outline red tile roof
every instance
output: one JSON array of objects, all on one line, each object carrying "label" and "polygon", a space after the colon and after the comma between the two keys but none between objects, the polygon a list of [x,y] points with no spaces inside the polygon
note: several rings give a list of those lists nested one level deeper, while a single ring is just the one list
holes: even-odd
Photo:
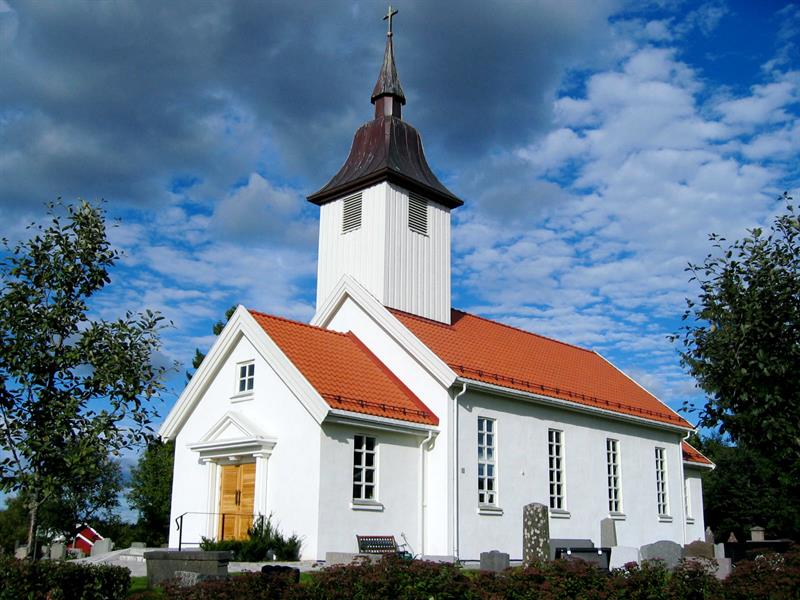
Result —
[{"label": "red tile roof", "polygon": [[344,334],[250,310],[250,314],[330,406],[335,409],[432,425],[438,425],[438,419],[428,407],[417,397],[351,333]]},{"label": "red tile roof", "polygon": [[684,427],[692,427],[688,422],[616,368],[597,353],[453,309],[449,325],[393,309],[389,309],[404,325],[459,375],[466,378],[624,414]]},{"label": "red tile roof", "polygon": [[706,457],[698,450],[685,441],[682,441],[681,447],[682,449],[683,460],[687,462],[709,465],[713,465],[712,461]]}]

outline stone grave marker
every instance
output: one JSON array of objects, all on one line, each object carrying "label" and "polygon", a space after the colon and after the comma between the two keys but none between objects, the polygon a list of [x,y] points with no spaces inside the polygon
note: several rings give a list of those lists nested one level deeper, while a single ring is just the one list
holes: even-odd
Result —
[{"label": "stone grave marker", "polygon": [[540,503],[532,503],[523,507],[523,564],[527,566],[533,562],[546,561],[549,557],[549,514],[548,507]]},{"label": "stone grave marker", "polygon": [[109,553],[113,550],[114,546],[113,541],[109,538],[106,538],[95,541],[91,549],[91,556],[96,556]]},{"label": "stone grave marker", "polygon": [[707,526],[705,530],[705,541],[708,543],[712,543],[712,545],[715,541],[714,533],[713,532],[709,526]]},{"label": "stone grave marker", "polygon": [[65,560],[66,556],[66,544],[59,542],[54,542],[50,548],[50,559],[60,561]]},{"label": "stone grave marker", "polygon": [[605,518],[601,520],[600,527],[601,531],[600,544],[601,547],[612,547],[617,546],[616,523],[614,519],[610,518]]},{"label": "stone grave marker", "polygon": [[482,552],[480,555],[480,569],[483,570],[497,572],[502,572],[510,567],[510,558],[509,554],[501,552],[497,550],[493,550],[489,552]]},{"label": "stone grave marker", "polygon": [[714,559],[714,545],[703,541],[697,540],[684,546],[684,556],[688,557],[692,557]]},{"label": "stone grave marker", "polygon": [[683,548],[678,544],[668,540],[662,540],[651,544],[643,545],[640,550],[640,555],[642,560],[662,560],[668,569],[674,569],[678,564],[683,556]]}]

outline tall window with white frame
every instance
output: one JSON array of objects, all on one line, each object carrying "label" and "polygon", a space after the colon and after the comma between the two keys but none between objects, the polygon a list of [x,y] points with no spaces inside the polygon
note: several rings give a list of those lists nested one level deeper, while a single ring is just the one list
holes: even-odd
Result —
[{"label": "tall window with white frame", "polygon": [[607,438],[606,443],[608,500],[609,512],[619,514],[623,513],[622,506],[620,463],[620,456],[619,441],[611,438]]},{"label": "tall window with white frame", "polygon": [[480,505],[497,506],[497,501],[496,443],[496,423],[494,419],[483,417],[478,417],[478,501]]},{"label": "tall window with white frame", "polygon": [[694,520],[692,515],[691,506],[691,498],[690,481],[687,477],[684,481],[684,501],[686,520],[691,523]]},{"label": "tall window with white frame", "polygon": [[240,364],[238,370],[238,378],[237,393],[245,393],[254,390],[254,362],[249,362],[251,363]]},{"label": "tall window with white frame", "polygon": [[669,516],[669,509],[667,487],[666,459],[665,454],[665,449],[662,447],[655,447],[655,454],[656,481],[657,501],[657,507],[659,516]]},{"label": "tall window with white frame", "polygon": [[376,438],[363,435],[354,435],[353,483],[353,501],[376,501],[376,492],[377,470],[376,457],[377,447]]},{"label": "tall window with white frame", "polygon": [[563,433],[561,430],[548,429],[548,438],[549,472],[550,498],[550,509],[557,510],[565,510],[566,506],[565,501],[564,472],[564,456]]}]

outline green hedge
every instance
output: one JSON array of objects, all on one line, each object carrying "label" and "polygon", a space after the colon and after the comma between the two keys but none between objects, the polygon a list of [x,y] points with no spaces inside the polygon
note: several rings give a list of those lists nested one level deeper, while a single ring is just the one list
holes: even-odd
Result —
[{"label": "green hedge", "polygon": [[795,550],[782,556],[770,555],[755,560],[739,562],[731,576],[721,583],[696,562],[685,562],[671,572],[660,561],[651,561],[638,565],[631,563],[624,568],[605,573],[582,561],[555,561],[499,573],[464,571],[457,566],[420,561],[403,561],[391,556],[377,563],[328,567],[298,586],[286,578],[271,579],[258,573],[234,577],[226,581],[207,582],[183,589],[167,587],[165,595],[169,600],[234,600],[240,598],[259,600],[277,599],[292,600],[438,600],[595,600],[754,600],[762,598],[773,600],[800,599],[800,552]]},{"label": "green hedge", "polygon": [[21,560],[11,557],[0,556],[0,600],[114,600],[127,598],[130,586],[130,571],[125,567],[79,564],[72,562],[31,561]]}]

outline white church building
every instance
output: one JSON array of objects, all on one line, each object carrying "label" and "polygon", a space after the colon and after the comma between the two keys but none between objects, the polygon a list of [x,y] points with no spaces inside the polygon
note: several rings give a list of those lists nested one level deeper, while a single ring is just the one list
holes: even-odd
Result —
[{"label": "white church building", "polygon": [[254,515],[270,515],[283,532],[301,535],[303,559],[324,559],[327,552],[356,552],[356,535],[391,535],[407,541],[414,554],[477,559],[482,551],[497,549],[522,558],[522,507],[535,501],[549,506],[551,537],[589,539],[600,545],[600,520],[614,518],[619,546],[638,546],[664,539],[683,544],[704,537],[701,474],[714,465],[684,441],[693,426],[598,353],[451,308],[451,212],[464,203],[445,188],[429,168],[418,132],[400,117],[405,98],[396,71],[390,30],[381,72],[371,97],[376,116],[357,130],[349,157],[334,178],[308,200],[320,207],[317,309],[309,325],[239,306],[160,428],[162,438],[176,440],[172,509],[171,547],[195,546],[203,538],[243,537]]}]

